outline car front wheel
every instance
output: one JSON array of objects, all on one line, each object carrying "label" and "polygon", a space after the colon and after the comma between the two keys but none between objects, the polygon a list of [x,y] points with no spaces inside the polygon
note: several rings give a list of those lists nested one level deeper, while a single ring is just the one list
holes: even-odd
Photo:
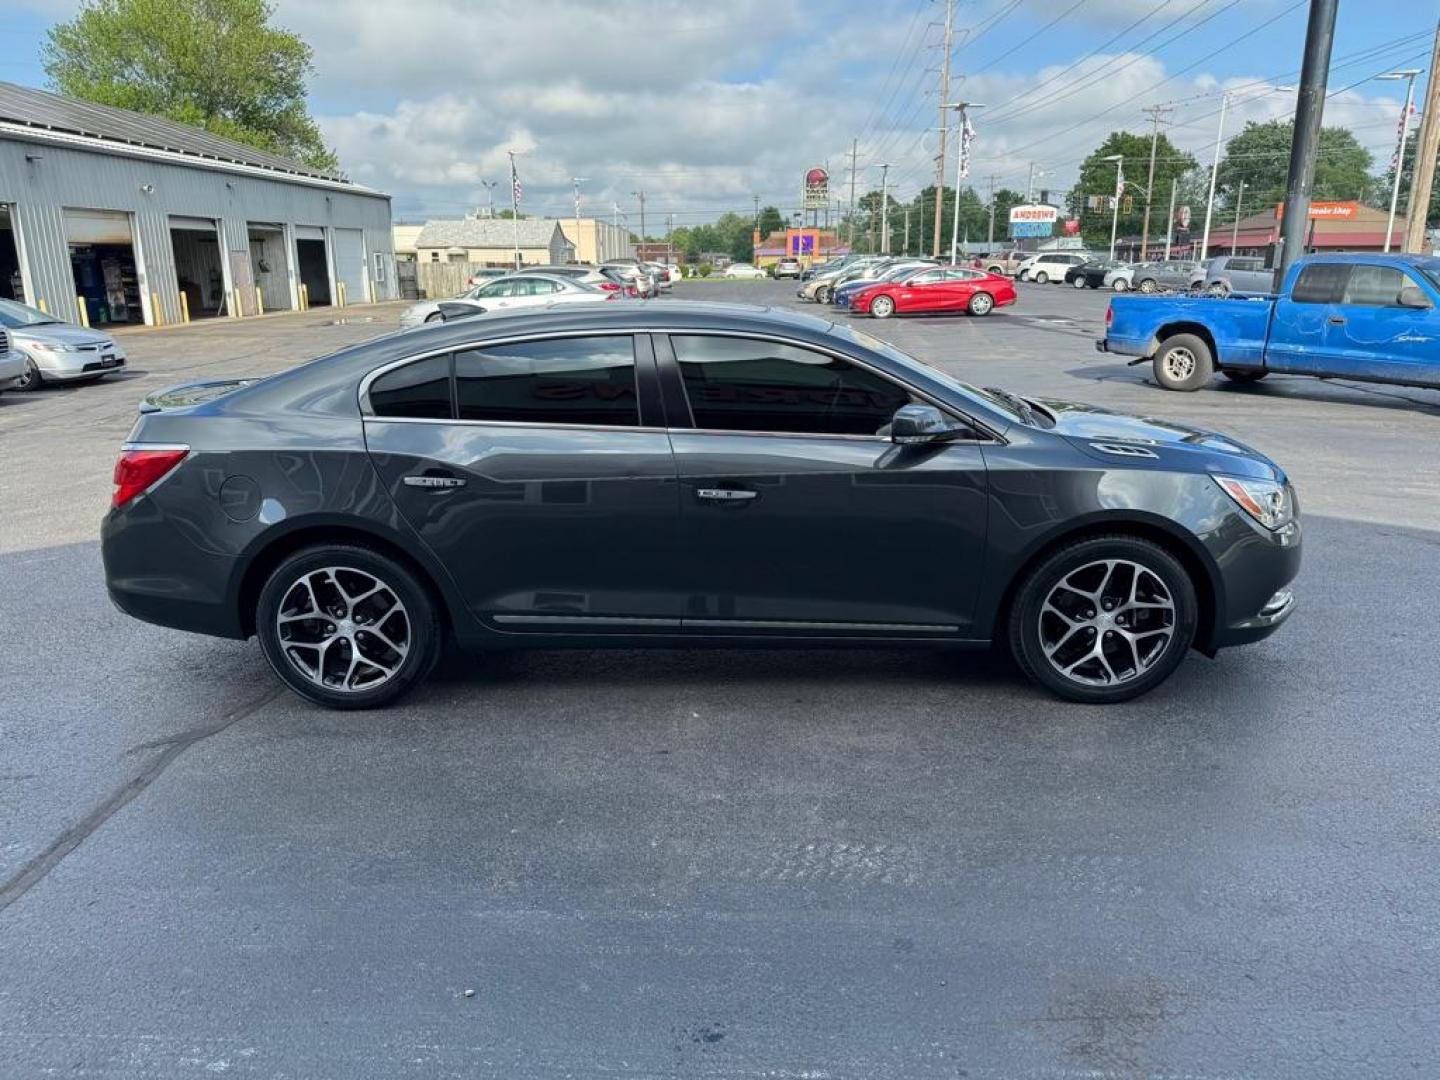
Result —
[{"label": "car front wheel", "polygon": [[1082,277],[1075,277],[1072,283],[1074,288],[1079,289],[1086,287],[1086,280]]},{"label": "car front wheel", "polygon": [[426,587],[409,568],[379,551],[353,545],[327,545],[305,549],[285,559],[271,574],[261,589],[256,612],[256,630],[263,652],[272,669],[289,688],[308,700],[335,709],[364,709],[388,704],[403,695],[428,674],[439,654],[441,627],[437,606]]},{"label": "car front wheel", "polygon": [[1122,293],[1127,291],[1129,287],[1128,282],[1122,278],[1117,278],[1112,284],[1113,290],[1118,293]]},{"label": "car front wheel", "polygon": [[1019,587],[1009,617],[1009,642],[1013,655],[1028,676],[1062,698],[1082,703],[1101,704],[1132,700],[1159,685],[1177,668],[1195,637],[1199,606],[1194,585],[1185,569],[1165,548],[1141,538],[1118,534],[1097,536],[1062,547],[1029,572]]},{"label": "car front wheel", "polygon": [[894,301],[890,297],[884,296],[876,297],[871,303],[870,310],[873,317],[880,319],[889,318],[895,311]]},{"label": "car front wheel", "polygon": [[12,388],[18,391],[32,391],[38,389],[43,384],[43,378],[37,366],[33,360],[27,358],[24,373],[13,384]]},{"label": "car front wheel", "polygon": [[1048,272],[1040,271],[1034,274],[1034,280],[1036,283],[1041,285],[1048,284],[1049,280]]}]

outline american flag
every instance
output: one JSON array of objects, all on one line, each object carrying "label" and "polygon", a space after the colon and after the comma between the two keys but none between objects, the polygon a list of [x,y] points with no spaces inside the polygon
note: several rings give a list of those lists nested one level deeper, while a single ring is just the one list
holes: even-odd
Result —
[{"label": "american flag", "polygon": [[962,180],[970,175],[970,161],[971,157],[970,150],[971,145],[976,138],[976,131],[967,114],[964,118],[961,134],[961,143],[959,159],[959,176]]},{"label": "american flag", "polygon": [[514,160],[512,155],[510,163],[511,164],[512,184],[512,201],[515,207],[518,208],[522,195],[522,186],[516,170]]}]

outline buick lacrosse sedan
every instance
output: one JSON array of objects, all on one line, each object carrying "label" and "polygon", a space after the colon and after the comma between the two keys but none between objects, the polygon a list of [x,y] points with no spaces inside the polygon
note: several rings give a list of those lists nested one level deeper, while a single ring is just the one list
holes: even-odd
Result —
[{"label": "buick lacrosse sedan", "polygon": [[124,612],[163,625],[232,638],[255,636],[275,673],[298,694],[329,707],[358,708],[390,702],[427,676],[446,638],[468,649],[574,646],[1006,646],[1031,679],[1068,700],[1101,703],[1133,698],[1166,680],[1192,648],[1206,654],[1268,636],[1290,615],[1302,541],[1297,502],[1284,472],[1262,455],[1220,434],[967,385],[873,337],[815,318],[735,305],[620,303],[576,306],[440,324],[382,337],[265,379],[185,384],[148,399],[116,466],[113,505],[102,527],[108,591]]}]

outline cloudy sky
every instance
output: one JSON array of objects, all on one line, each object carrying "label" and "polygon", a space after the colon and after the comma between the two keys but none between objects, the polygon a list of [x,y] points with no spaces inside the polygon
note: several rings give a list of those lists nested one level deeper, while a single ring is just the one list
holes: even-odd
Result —
[{"label": "cloudy sky", "polygon": [[[850,141],[859,139],[858,187],[879,186],[877,163],[889,161],[892,190],[905,199],[932,179],[944,0],[730,0],[702,5],[686,0],[604,3],[587,0],[409,0],[276,0],[277,22],[303,36],[316,51],[311,108],[352,179],[393,194],[397,221],[457,215],[486,203],[484,180],[496,180],[499,205],[508,200],[506,151],[517,150],[526,213],[570,214],[572,177],[580,176],[584,211],[609,215],[615,205],[637,229],[639,190],[647,195],[647,231],[711,219],[727,209],[749,213],[755,198],[793,210],[805,169],[827,165],[841,193],[848,193]],[[980,102],[970,182],[1025,187],[1032,161],[1040,174],[1035,188],[1069,189],[1080,160],[1113,129],[1149,130],[1143,106],[1173,104],[1168,134],[1178,145],[1209,161],[1222,89],[1234,89],[1227,128],[1293,112],[1293,95],[1267,88],[1297,81],[1308,4],[1303,0],[960,0],[957,7],[952,98]],[[1383,165],[1392,154],[1403,88],[1372,77],[1388,69],[1427,66],[1434,13],[1427,4],[1380,0],[1341,4],[1326,122],[1349,125]],[[0,54],[0,79],[44,86],[37,54],[47,26],[74,13],[76,0],[7,0],[6,47]]]}]

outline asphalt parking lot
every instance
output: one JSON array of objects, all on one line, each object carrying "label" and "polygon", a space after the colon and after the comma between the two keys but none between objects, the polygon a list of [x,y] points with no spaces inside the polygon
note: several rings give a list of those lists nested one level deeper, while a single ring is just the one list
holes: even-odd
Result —
[{"label": "asphalt parking lot", "polygon": [[[999,658],[913,652],[550,652],[451,662],[401,707],[369,714],[324,713],[279,690],[254,644],[196,638],[127,620],[105,599],[96,538],[115,454],[143,394],[188,378],[264,373],[394,327],[397,305],[127,334],[131,371],[99,385],[0,398],[0,1076],[561,1078],[1178,1078],[1435,1076],[1440,1054],[1440,710],[1434,690],[1440,629],[1440,393],[1284,378],[1181,395],[1156,390],[1140,369],[1093,351],[1106,295],[1022,284],[1019,305],[986,318],[906,317],[864,327],[970,381],[1217,427],[1268,453],[1293,473],[1308,527],[1297,615],[1271,640],[1209,660],[1194,654],[1159,691],[1123,707],[1085,708],[1047,698]],[[679,296],[798,305],[792,283],[684,283]]]}]

